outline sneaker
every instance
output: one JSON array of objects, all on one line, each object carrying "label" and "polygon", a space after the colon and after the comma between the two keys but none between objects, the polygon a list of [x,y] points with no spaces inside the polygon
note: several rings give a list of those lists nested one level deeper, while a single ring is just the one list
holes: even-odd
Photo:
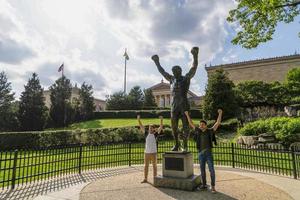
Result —
[{"label": "sneaker", "polygon": [[214,186],[211,187],[211,191],[214,195],[216,192],[218,191],[216,191]]},{"label": "sneaker", "polygon": [[141,180],[141,183],[147,183],[148,182],[145,178],[142,182]]},{"label": "sneaker", "polygon": [[207,185],[202,185],[198,187],[200,191],[201,190],[206,190],[207,189]]}]

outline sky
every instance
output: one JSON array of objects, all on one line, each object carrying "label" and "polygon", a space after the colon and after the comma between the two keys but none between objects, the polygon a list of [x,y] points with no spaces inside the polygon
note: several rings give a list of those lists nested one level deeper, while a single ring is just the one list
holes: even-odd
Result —
[{"label": "sky", "polygon": [[193,46],[199,46],[199,64],[197,72],[191,83],[190,89],[199,96],[204,94],[207,81],[207,76],[204,66],[222,64],[264,58],[294,54],[296,52],[300,53],[300,39],[297,34],[300,30],[300,16],[291,24],[279,24],[272,41],[261,45],[255,49],[247,50],[239,46],[232,45],[231,41],[238,30],[237,26],[226,21],[229,11],[237,5],[231,0],[106,0],[0,0],[0,71],[4,71],[12,84],[12,88],[17,99],[33,72],[37,73],[45,91],[62,75],[57,71],[60,65],[64,63],[66,76],[71,80],[72,84],[80,86],[84,82],[93,85],[95,98],[105,99],[107,95],[123,90],[124,74],[124,51],[127,47],[129,58],[127,65],[127,91],[135,85],[147,88],[160,82],[162,78],[151,59],[151,55],[158,54],[162,65],[166,71],[171,72],[171,66],[180,65],[184,73],[188,72],[192,62],[190,50]]}]

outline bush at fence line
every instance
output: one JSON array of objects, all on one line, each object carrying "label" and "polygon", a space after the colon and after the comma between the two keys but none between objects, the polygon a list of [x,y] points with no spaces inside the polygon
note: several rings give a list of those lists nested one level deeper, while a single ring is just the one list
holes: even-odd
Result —
[{"label": "bush at fence line", "polygon": [[[131,110],[127,111],[107,111],[95,112],[94,115],[93,119],[102,119],[121,118],[136,118],[137,115],[140,114],[142,118],[156,118],[161,115],[166,118],[170,118],[170,110]],[[202,118],[202,114],[201,110],[192,109],[190,112],[191,112],[191,117],[194,118]]]},{"label": "bush at fence line", "polygon": [[169,127],[165,128],[164,129],[162,135],[163,138],[169,139],[173,138],[172,129]]},{"label": "bush at fence line", "polygon": [[264,133],[270,133],[275,135],[277,139],[281,141],[286,145],[288,145],[293,142],[300,141],[299,135],[300,133],[300,118],[276,117],[275,118],[271,118],[263,120],[260,120],[246,124],[244,127],[238,130],[238,134],[241,135],[247,135],[245,136],[254,135],[258,135]]},{"label": "bush at fence line", "polygon": [[[36,146],[43,146],[41,147],[48,146],[52,146],[69,144],[73,144],[78,143],[78,141],[76,135],[73,131],[69,130],[61,130],[59,131],[53,131],[47,132],[49,131],[37,132],[36,134],[38,135],[37,139],[38,145]],[[25,147],[35,147],[29,143],[30,144],[24,144]],[[27,134],[27,132],[23,132],[25,133],[21,133],[22,135]],[[24,145],[20,144],[17,143],[18,146],[22,146]],[[33,134],[35,134],[36,133],[34,131]]]},{"label": "bush at fence line", "polygon": [[28,148],[34,148],[51,146],[73,144],[81,143],[86,144],[96,144],[118,142],[134,142],[143,141],[144,135],[137,128],[133,127],[125,127],[123,128],[113,128],[95,129],[73,130],[46,131],[36,132],[14,132],[0,133],[0,148],[3,149]]},{"label": "bush at fence line", "polygon": [[[87,144],[96,144],[116,142],[136,142],[144,140],[144,134],[139,131],[138,127],[123,127],[119,128],[109,128],[87,129],[65,130],[50,131],[30,132],[14,132],[0,133],[0,148],[10,149],[19,148],[30,148],[72,144],[80,143]],[[220,128],[221,131],[233,130],[236,129],[237,120],[229,120],[223,122]],[[171,127],[169,125],[165,125],[162,137],[159,139],[173,139]],[[209,126],[213,125],[214,121],[209,121]],[[195,121],[194,123],[198,125],[199,122]]]},{"label": "bush at fence line", "polygon": [[[221,122],[221,124],[218,130],[220,131],[229,132],[233,132],[237,131],[237,130],[239,123],[238,119],[236,118],[232,118]],[[208,120],[207,122],[207,126],[210,127],[212,127],[216,121],[217,120]],[[194,124],[197,125],[198,125],[199,121],[196,121],[195,119]]]}]

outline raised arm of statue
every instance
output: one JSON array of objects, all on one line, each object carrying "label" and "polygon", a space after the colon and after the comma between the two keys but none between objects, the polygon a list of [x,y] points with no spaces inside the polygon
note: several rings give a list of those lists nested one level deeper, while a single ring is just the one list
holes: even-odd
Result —
[{"label": "raised arm of statue", "polygon": [[160,64],[158,55],[154,55],[151,57],[154,62],[156,65],[158,70],[163,76],[166,80],[171,81],[173,77],[173,76],[168,73],[164,70]]},{"label": "raised arm of statue", "polygon": [[198,56],[199,48],[197,47],[193,47],[191,51],[191,53],[193,56],[193,64],[190,70],[186,75],[186,77],[190,79],[193,78],[194,74],[195,75],[197,69],[198,63]]}]

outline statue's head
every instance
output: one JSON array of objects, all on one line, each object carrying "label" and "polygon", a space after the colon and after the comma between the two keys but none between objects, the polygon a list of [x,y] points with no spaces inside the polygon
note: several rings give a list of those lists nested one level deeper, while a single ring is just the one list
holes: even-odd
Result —
[{"label": "statue's head", "polygon": [[182,70],[180,66],[173,66],[172,69],[173,74],[176,79],[181,77],[182,75]]}]

